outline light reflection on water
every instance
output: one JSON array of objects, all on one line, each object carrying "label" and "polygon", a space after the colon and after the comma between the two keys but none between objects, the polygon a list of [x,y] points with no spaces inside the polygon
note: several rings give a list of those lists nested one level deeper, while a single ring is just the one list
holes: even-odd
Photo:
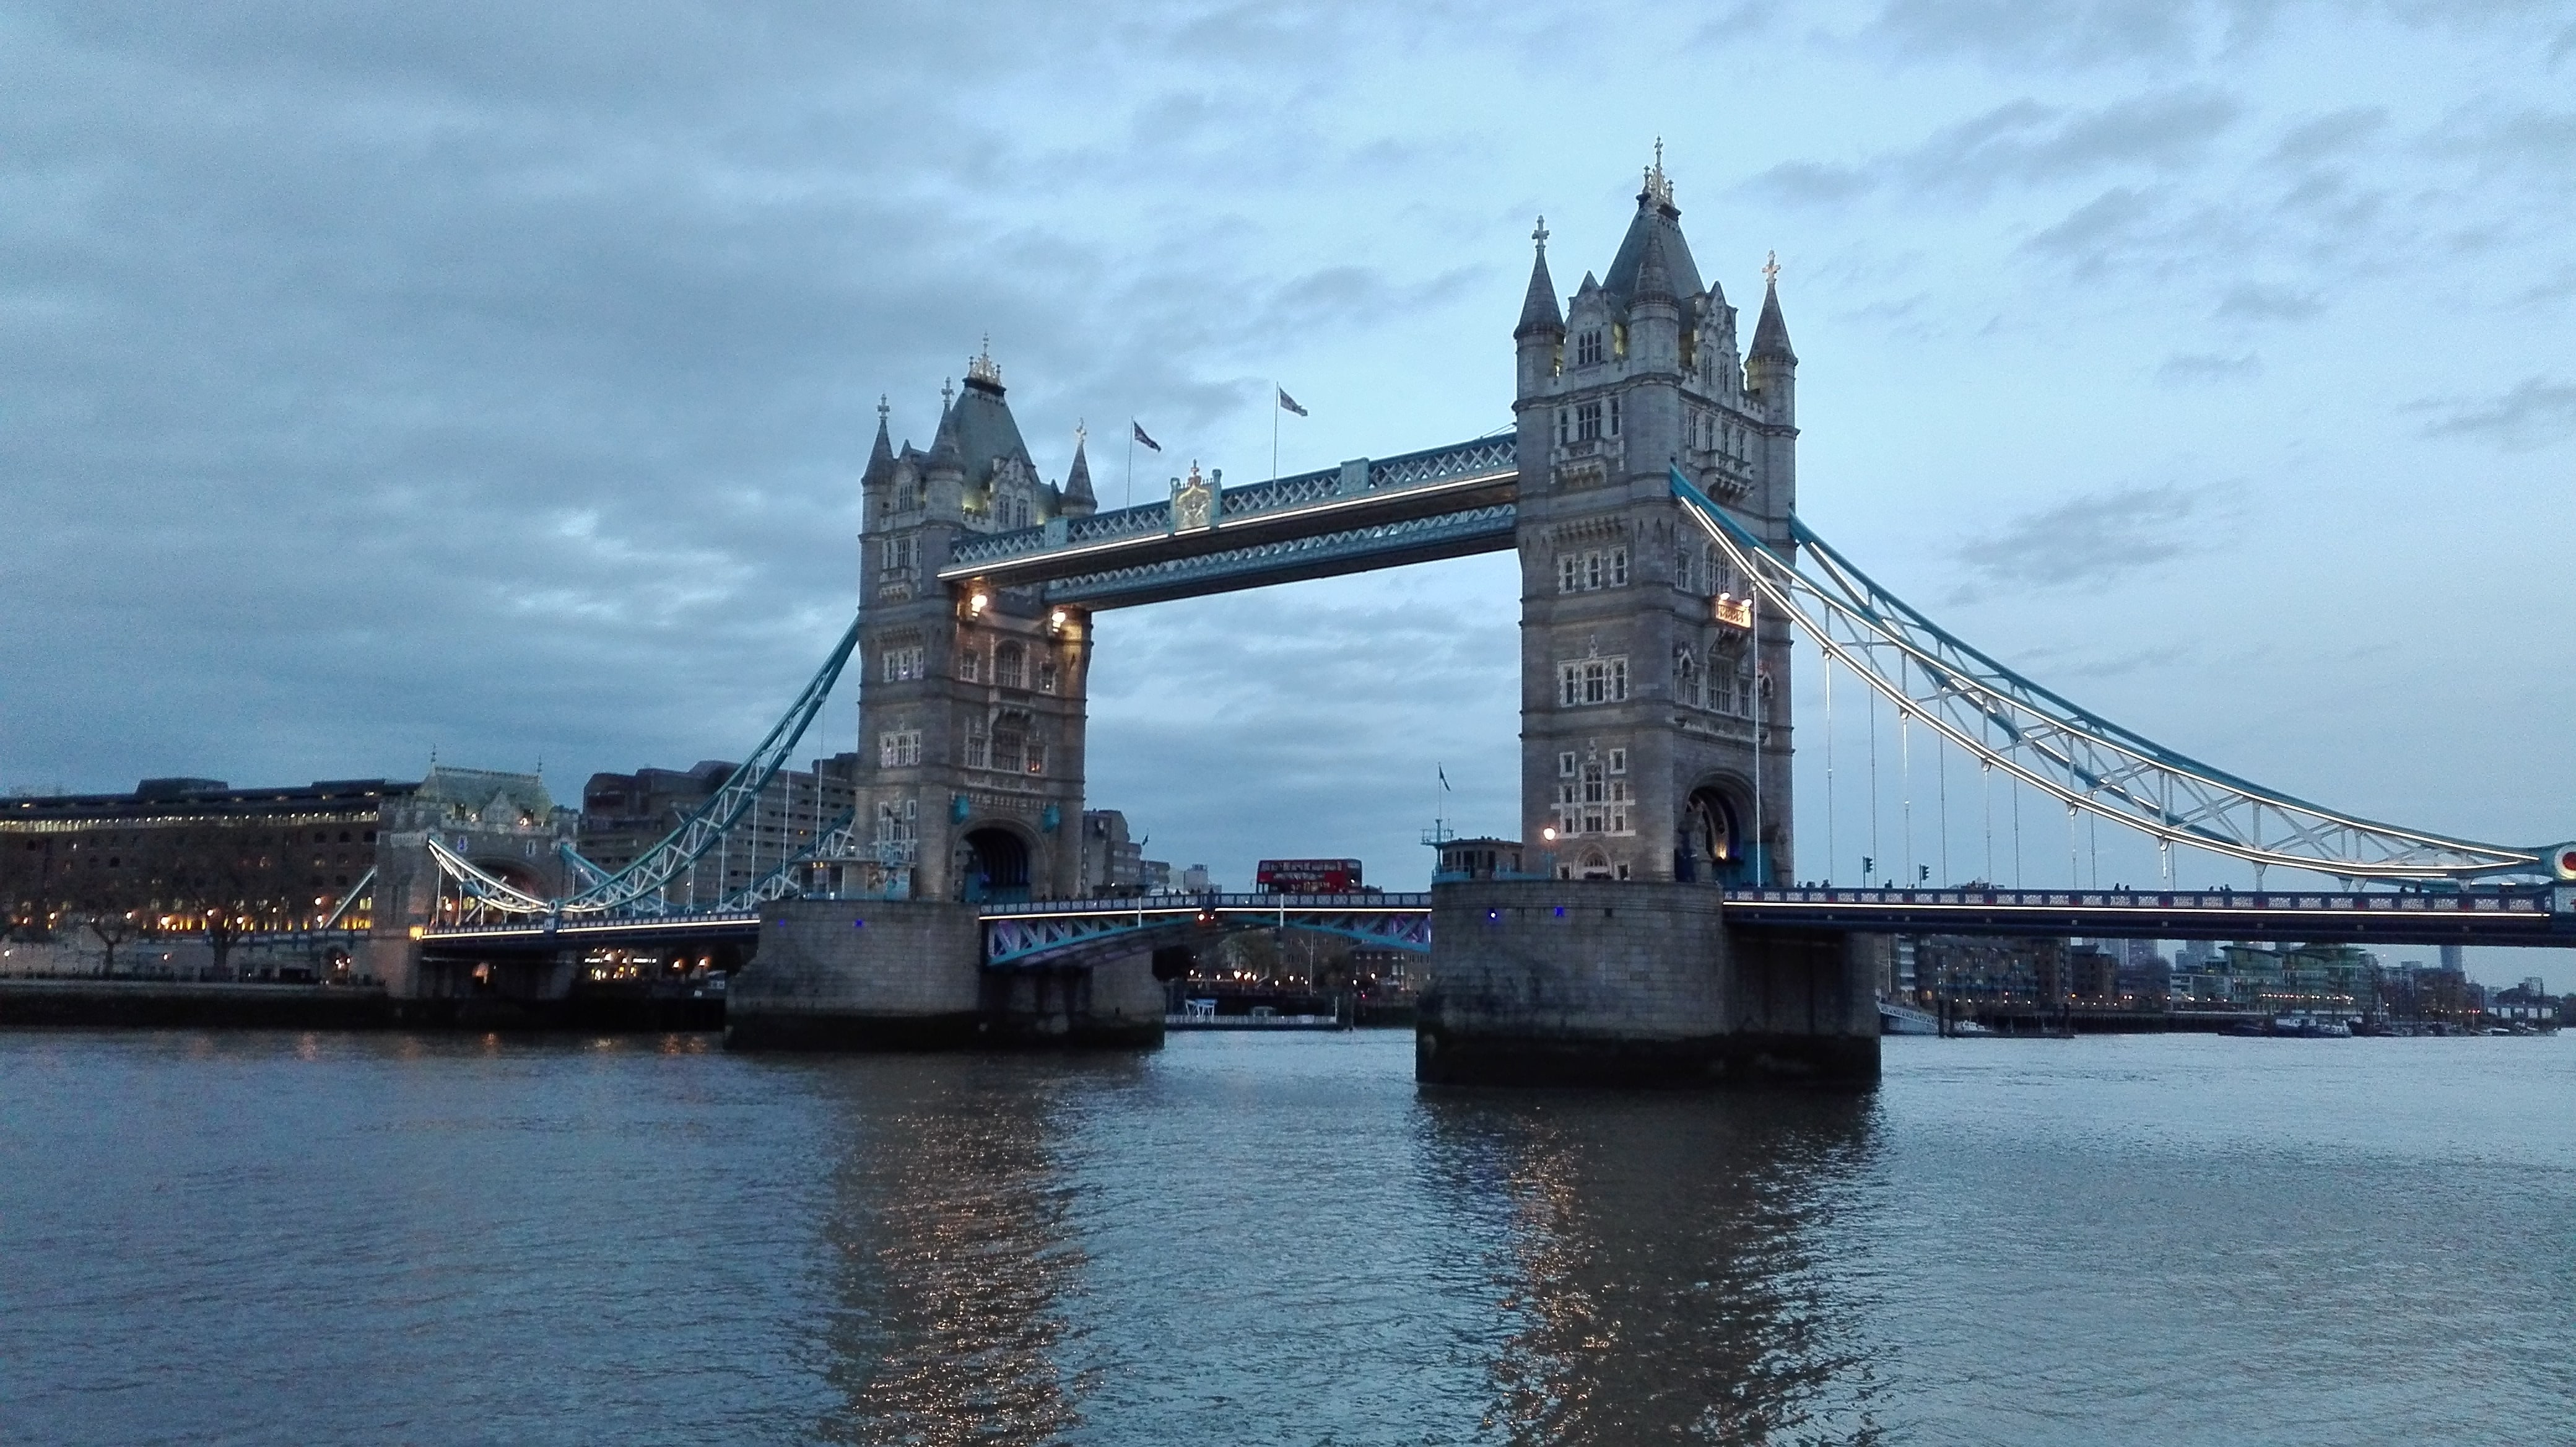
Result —
[{"label": "light reflection on water", "polygon": [[0,1031],[0,1441],[1628,1442],[2561,1441],[2576,1401],[2563,1364],[2576,1319],[2576,1041],[1888,1041],[1889,1083],[1875,1096],[1419,1092],[1405,1036],[1190,1036],[1143,1055],[812,1059],[728,1056],[702,1036],[559,1041],[453,1037]]}]

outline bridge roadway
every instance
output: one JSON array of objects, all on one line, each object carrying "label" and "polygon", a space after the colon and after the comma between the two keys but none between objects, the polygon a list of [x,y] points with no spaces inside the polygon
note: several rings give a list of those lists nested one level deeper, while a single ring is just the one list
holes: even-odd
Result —
[{"label": "bridge roadway", "polygon": [[[1863,933],[2479,945],[2576,947],[2576,884],[2453,892],[2286,892],[1954,889],[1728,888],[1723,896],[1729,922]],[[1272,926],[1332,933],[1364,945],[1425,953],[1430,948],[1432,895],[1416,893],[1333,896],[1253,894],[1164,895],[998,904],[983,907],[986,966],[999,969],[1061,967],[1185,940],[1204,930]],[[758,915],[738,913],[429,927],[420,932],[424,948],[441,955],[547,952],[568,948],[643,948],[758,939]]]}]

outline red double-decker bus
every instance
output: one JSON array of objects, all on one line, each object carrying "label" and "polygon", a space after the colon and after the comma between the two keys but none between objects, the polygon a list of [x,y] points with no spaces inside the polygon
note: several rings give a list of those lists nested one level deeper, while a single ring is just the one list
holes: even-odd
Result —
[{"label": "red double-decker bus", "polygon": [[1255,878],[1256,889],[1261,892],[1289,894],[1351,894],[1362,892],[1362,861],[1354,858],[1337,859],[1266,859],[1258,862]]}]

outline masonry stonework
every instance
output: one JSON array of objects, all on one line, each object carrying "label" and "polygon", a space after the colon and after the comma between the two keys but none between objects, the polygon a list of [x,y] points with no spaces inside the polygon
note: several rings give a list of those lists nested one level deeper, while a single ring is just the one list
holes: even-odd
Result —
[{"label": "masonry stonework", "polygon": [[1432,976],[1417,1028],[1417,1078],[1439,1084],[1691,1084],[1774,1076],[1855,1085],[1875,1081],[1879,1055],[1872,957],[1834,935],[1731,929],[1724,917],[1722,885],[1782,884],[1793,878],[1788,620],[1767,615],[1671,489],[1676,471],[1776,550],[1794,549],[1796,365],[1770,266],[1750,349],[1738,350],[1736,309],[1697,273],[1659,156],[1606,278],[1588,274],[1562,309],[1546,264],[1544,223],[1516,339],[1517,543],[1522,566],[1523,806],[1525,877],[1435,884]]}]

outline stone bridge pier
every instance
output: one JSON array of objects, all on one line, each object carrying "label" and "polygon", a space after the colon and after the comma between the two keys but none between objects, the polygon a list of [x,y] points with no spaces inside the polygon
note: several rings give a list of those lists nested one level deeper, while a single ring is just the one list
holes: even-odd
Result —
[{"label": "stone bridge pier", "polygon": [[1488,881],[1435,885],[1433,980],[1417,1021],[1416,1078],[1427,1084],[1665,1086],[1772,1080],[1864,1087],[1878,1078],[1877,937],[1727,926],[1718,889],[1691,882]]}]

